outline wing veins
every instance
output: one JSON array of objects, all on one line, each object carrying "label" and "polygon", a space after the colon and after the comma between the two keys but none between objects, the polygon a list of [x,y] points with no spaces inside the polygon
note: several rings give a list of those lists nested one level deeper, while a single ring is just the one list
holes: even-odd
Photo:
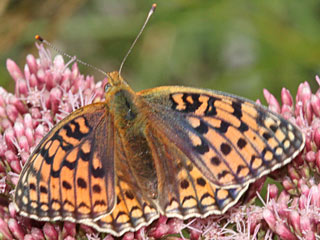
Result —
[{"label": "wing veins", "polygon": [[[249,163],[244,160],[244,158],[235,145],[227,138],[216,130],[214,128],[211,124],[209,124],[211,129],[212,129],[227,141],[233,148],[236,152],[238,156],[242,159],[242,161],[248,168],[251,174],[254,175],[250,166],[249,167]],[[232,170],[230,166],[225,160],[222,156],[220,152],[205,138],[206,139],[206,143],[208,143],[212,149],[216,152],[220,159],[222,159],[224,163],[230,171],[235,178],[236,179],[238,179],[237,175]],[[249,125],[247,125],[254,133],[265,145],[267,148],[271,149],[269,145],[263,137],[255,130]],[[186,113],[177,111],[175,111],[185,119],[188,116],[197,117],[195,118],[201,119],[202,115],[198,115],[190,113]],[[252,142],[245,134],[240,134],[244,137],[254,150],[257,155],[261,157],[261,155],[255,146]],[[202,136],[201,136],[191,127],[189,123],[186,122],[186,123],[188,130],[192,130],[192,132],[202,139]],[[251,119],[256,120],[256,118],[246,111],[244,111],[248,117],[253,118]],[[227,122],[226,120],[216,116],[211,118],[216,119],[217,119],[221,121]],[[217,108],[226,113],[231,115],[233,114],[227,111],[222,108],[216,107]],[[168,111],[167,108],[160,104],[159,105],[161,110]],[[200,161],[202,166],[205,166],[205,164],[201,158],[197,157]],[[262,114],[260,108],[256,108],[257,111],[260,116]],[[228,122],[232,126],[236,129],[238,128],[232,124],[233,123]],[[184,152],[181,148],[177,146],[182,152]],[[269,130],[263,126],[265,130],[271,131]],[[203,94],[206,96],[210,97],[209,95]],[[264,158],[261,158],[264,163]],[[243,122],[240,118],[239,121]],[[264,107],[262,106],[258,106],[262,108]],[[235,99],[231,99],[231,101],[234,100]],[[210,119],[210,116],[206,116],[209,117]],[[216,177],[213,178],[216,179]]]},{"label": "wing veins", "polygon": [[[247,162],[244,159],[237,149],[237,147],[229,141],[227,137],[226,137],[218,131],[216,131],[214,127],[210,124],[206,122],[209,126],[212,129],[216,132],[222,137],[230,143],[231,143],[233,147],[241,157],[243,161],[248,167],[251,173],[252,173],[251,169]],[[261,136],[258,131],[254,129],[249,125],[247,125],[255,134],[265,145],[268,149],[272,149],[266,139]],[[257,155],[261,155],[254,144],[252,142],[245,134],[241,134],[247,141],[251,146],[253,148]],[[279,140],[275,137],[275,133],[261,124],[260,128],[262,128],[267,131],[265,132],[271,133],[274,138],[280,146],[283,146],[283,144],[279,142]],[[220,118],[216,116],[214,117],[206,116],[209,118],[217,119],[221,121],[228,122],[225,119]],[[188,115],[199,119],[202,120],[200,115],[190,114]],[[243,111],[247,113],[248,117],[250,117],[255,120],[256,118],[254,117],[250,114],[245,111]],[[269,114],[268,117],[272,116],[273,120],[276,121],[273,114]],[[230,114],[230,112],[226,111],[222,108],[219,109],[224,112]],[[229,124],[236,129],[238,128],[235,126],[230,122],[227,123]],[[228,164],[223,160],[230,170],[231,170]],[[259,112],[258,110],[259,115],[262,115],[259,108]],[[265,163],[264,159],[262,157],[263,162]],[[195,130],[194,133],[198,134]],[[211,145],[210,142],[206,141]],[[242,123],[243,121],[239,119]],[[189,114],[185,114],[183,115],[187,115]],[[193,129],[192,126],[191,129]]]},{"label": "wing veins", "polygon": [[[172,163],[176,162],[175,161],[169,153],[171,151],[168,151],[167,146],[168,145],[163,144],[164,149],[166,158],[164,158],[169,160],[165,161],[161,161],[161,160],[162,159],[158,158],[159,163],[163,163],[160,165],[168,171],[163,171],[166,173],[167,173],[164,177],[167,179],[174,180],[172,181],[176,180],[176,177],[171,178],[173,177],[170,176],[176,176],[177,172],[173,172],[173,174],[169,174],[170,171],[172,173],[173,170],[176,169],[174,165]],[[175,198],[179,198],[180,200],[180,197],[178,185],[172,185],[171,187],[175,188],[174,189],[168,188],[168,184],[167,187],[167,191],[170,191],[171,194],[175,193],[174,196]],[[157,140],[153,137],[158,135],[153,134],[149,134],[148,138],[154,138],[153,142],[155,142],[154,140]],[[183,163],[185,166],[185,161],[182,159],[180,159]],[[156,148],[156,143],[155,143],[153,147],[154,148]],[[164,142],[169,142],[167,141],[161,141]],[[182,152],[181,149],[177,148]],[[178,201],[178,199],[174,199],[177,201]],[[163,136],[160,137],[163,138]],[[166,186],[165,183],[164,186]]]},{"label": "wing veins", "polygon": [[[41,172],[43,165],[43,164],[45,161],[45,157],[49,156],[48,155],[48,152],[53,143],[53,140],[50,145],[46,151],[46,152],[45,156],[41,156],[40,150],[36,157],[40,154],[40,155],[43,159],[41,163],[40,170],[39,168],[38,175],[40,175],[42,171]],[[49,203],[51,196],[51,191],[48,190],[48,206],[50,205],[50,201]],[[51,178],[49,175],[48,180],[48,189],[49,189]],[[37,195],[39,201],[40,199],[40,191],[37,191]],[[56,153],[58,149],[56,149],[55,154],[54,152],[53,157]],[[38,185],[40,185],[40,181],[39,180]],[[50,167],[50,172],[51,170],[51,165]],[[40,188],[41,187],[37,188],[40,189]],[[38,207],[40,207],[39,205]]]}]

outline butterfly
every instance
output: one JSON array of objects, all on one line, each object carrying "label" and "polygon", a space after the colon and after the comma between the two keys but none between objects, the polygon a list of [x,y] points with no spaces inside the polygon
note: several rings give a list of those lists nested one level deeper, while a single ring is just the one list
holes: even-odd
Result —
[{"label": "butterfly", "polygon": [[51,129],[35,149],[22,170],[15,192],[14,201],[21,215],[42,221],[64,220],[89,225],[100,231],[119,236],[128,231],[134,231],[150,223],[162,215],[184,219],[195,217],[205,217],[211,214],[222,214],[235,204],[247,189],[250,183],[290,162],[303,148],[306,139],[298,127],[264,107],[246,99],[218,91],[178,86],[166,86],[135,92],[130,87],[117,72],[110,72],[108,76],[108,82],[105,87],[105,101],[88,105],[77,109]]}]

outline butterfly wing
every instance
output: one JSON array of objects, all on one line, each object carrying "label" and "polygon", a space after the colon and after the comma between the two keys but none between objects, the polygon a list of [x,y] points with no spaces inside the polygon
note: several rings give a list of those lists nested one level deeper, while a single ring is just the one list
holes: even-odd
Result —
[{"label": "butterfly wing", "polygon": [[290,162],[303,148],[305,140],[300,130],[293,124],[262,106],[243,98],[216,91],[192,88],[171,86],[173,87],[161,87],[142,91],[138,93],[152,110],[150,125],[154,129],[159,129],[155,136],[163,135],[167,137],[167,141],[178,148],[205,177],[213,184],[221,188],[234,188],[247,185],[264,175]]},{"label": "butterfly wing", "polygon": [[205,217],[211,214],[222,214],[235,204],[247,189],[249,185],[240,186],[236,188],[223,189],[211,183],[209,179],[201,172],[187,155],[177,145],[173,144],[167,134],[160,134],[157,131],[159,124],[156,128],[151,126],[145,131],[148,142],[153,154],[153,158],[156,163],[157,167],[159,194],[158,201],[161,213],[169,217],[177,217],[183,219],[187,219],[191,217]]},{"label": "butterfly wing", "polygon": [[75,111],[58,124],[46,135],[33,152],[22,171],[15,192],[15,203],[21,214],[39,220],[67,220],[75,222],[84,222],[100,218],[110,212],[114,209],[115,201],[114,154],[113,149],[114,141],[113,120],[104,103],[96,103],[81,108]]},{"label": "butterfly wing", "polygon": [[[117,202],[115,207],[111,214],[105,216],[97,221],[92,221],[89,225],[101,232],[107,232],[115,236],[119,236],[128,231],[135,231],[142,227],[150,224],[151,222],[159,217],[159,211],[157,210],[157,206],[144,195],[135,182],[135,177],[130,169],[128,162],[130,160],[130,156],[126,156],[125,152],[123,139],[117,137],[115,138],[116,174],[116,185],[115,189]],[[120,136],[117,133],[116,136]]]}]

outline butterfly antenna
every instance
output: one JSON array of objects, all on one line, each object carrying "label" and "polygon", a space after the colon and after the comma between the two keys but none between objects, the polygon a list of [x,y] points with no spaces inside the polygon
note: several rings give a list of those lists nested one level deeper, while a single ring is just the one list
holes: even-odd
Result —
[{"label": "butterfly antenna", "polygon": [[45,44],[56,51],[57,52],[62,55],[83,65],[93,69],[101,73],[106,76],[107,76],[107,73],[100,69],[94,66],[79,59],[75,56],[72,57],[72,56],[64,52],[57,48],[49,42],[40,36],[38,35],[36,35],[35,38],[37,40],[40,42]]},{"label": "butterfly antenna", "polygon": [[158,6],[156,5],[158,4],[154,3],[151,8],[143,25],[137,36],[131,45],[127,53],[123,59],[122,61],[118,72],[119,72],[119,75],[121,75],[121,71],[125,62],[127,58],[131,52],[136,43],[143,31],[151,16],[155,11],[156,7]]}]

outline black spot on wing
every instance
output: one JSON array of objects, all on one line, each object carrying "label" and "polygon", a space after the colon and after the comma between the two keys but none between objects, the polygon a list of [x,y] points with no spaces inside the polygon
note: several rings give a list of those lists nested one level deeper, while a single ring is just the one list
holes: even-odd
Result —
[{"label": "black spot on wing", "polygon": [[249,130],[247,129],[249,129],[247,124],[243,122],[241,122],[241,124],[239,128],[238,129],[243,133],[247,131]]},{"label": "black spot on wing", "polygon": [[197,179],[197,184],[201,186],[205,186],[206,184],[206,180],[204,178],[200,177],[198,178]]},{"label": "black spot on wing", "polygon": [[82,151],[81,147],[78,154],[78,157],[82,159],[83,161],[87,161],[91,160],[92,156],[91,152],[86,153]]},{"label": "black spot on wing", "polygon": [[60,170],[54,171],[56,170],[51,169],[50,173],[52,177],[56,178],[60,177],[60,173],[61,171]]},{"label": "black spot on wing", "polygon": [[100,193],[101,191],[101,187],[97,184],[96,183],[93,187],[93,192],[96,193]]},{"label": "black spot on wing", "polygon": [[271,137],[270,133],[266,132],[264,133],[263,134],[263,138],[266,140],[270,139],[272,136]]},{"label": "black spot on wing", "polygon": [[204,113],[206,117],[207,116],[215,116],[217,114],[216,107],[215,108],[214,104],[216,100],[217,102],[218,98],[212,97],[210,97],[208,101],[208,105]]},{"label": "black spot on wing", "polygon": [[101,205],[102,206],[106,206],[107,205],[105,201],[103,200],[96,200],[93,205],[94,206]]},{"label": "black spot on wing", "polygon": [[180,186],[182,189],[187,189],[189,186],[189,182],[188,181],[184,179],[184,180],[181,181]]},{"label": "black spot on wing", "polygon": [[62,184],[63,187],[68,190],[72,189],[72,187],[67,181],[63,181]]},{"label": "black spot on wing", "polygon": [[204,139],[201,138],[201,144],[193,147],[195,151],[196,151],[200,154],[204,154],[209,151],[209,147],[207,143]]},{"label": "black spot on wing", "polygon": [[225,143],[223,143],[220,145],[220,149],[222,153],[226,156],[227,155],[231,152],[231,148],[229,144]]},{"label": "black spot on wing", "polygon": [[278,126],[274,124],[275,125],[271,125],[270,128],[275,134],[276,130],[277,132]]},{"label": "black spot on wing", "polygon": [[103,178],[105,174],[105,170],[101,167],[94,168],[92,165],[91,168],[90,167],[92,175],[96,178]]},{"label": "black spot on wing", "polygon": [[200,134],[206,134],[208,131],[208,127],[206,123],[204,121],[200,120],[200,125],[194,129]]},{"label": "black spot on wing", "polygon": [[[81,133],[79,124],[75,121],[76,119],[73,120],[62,127],[66,130],[66,135],[69,137],[75,138],[79,140],[87,136],[90,132],[89,130],[87,133],[84,133],[82,131]],[[91,129],[86,118],[83,118],[85,122],[85,126]],[[76,126],[73,132],[70,126],[72,125]]]},{"label": "black spot on wing", "polygon": [[67,152],[71,151],[74,147],[72,144],[69,144],[65,142],[59,146],[63,149],[61,150],[63,150]]},{"label": "black spot on wing", "polygon": [[212,157],[211,160],[211,164],[213,164],[215,166],[219,166],[221,162],[221,160],[216,156],[214,157]]},{"label": "black spot on wing", "polygon": [[53,162],[54,156],[56,155],[54,155],[50,157],[47,155],[45,156],[47,157],[44,157],[46,164],[51,165]]},{"label": "black spot on wing", "polygon": [[65,201],[64,199],[63,205],[67,205],[67,204],[74,207],[74,204],[70,201],[66,199]]},{"label": "black spot on wing", "polygon": [[237,146],[240,148],[238,149],[242,149],[247,145],[247,141],[245,139],[241,138],[240,137],[238,141],[237,142]]},{"label": "black spot on wing", "polygon": [[48,191],[46,187],[42,186],[40,186],[40,192],[42,193],[46,193],[44,194],[48,193]]},{"label": "black spot on wing", "polygon": [[82,202],[79,204],[79,208],[84,207],[88,209],[90,209],[88,205],[86,203]]},{"label": "black spot on wing", "polygon": [[[200,107],[202,103],[199,100],[200,95],[198,94],[184,94],[182,98],[182,99],[186,105],[186,107],[184,111],[182,112],[194,112]],[[190,96],[191,96],[193,102],[191,103],[186,99]]]},{"label": "black spot on wing", "polygon": [[[43,147],[44,148],[40,148],[38,151],[41,156],[42,156],[46,163],[46,164],[51,165],[53,163],[54,155],[55,157],[54,153],[50,158],[48,155],[48,150]],[[49,147],[50,149],[50,146]]]},{"label": "black spot on wing", "polygon": [[66,160],[64,160],[62,166],[66,166],[68,169],[72,170],[76,167],[77,163],[76,165],[77,162],[76,161],[72,162],[70,162]]},{"label": "black spot on wing", "polygon": [[219,133],[223,133],[222,134],[227,132],[230,125],[228,122],[222,121],[221,122],[221,123],[219,127],[215,127],[214,129],[218,131]]},{"label": "black spot on wing", "polygon": [[127,191],[126,190],[125,194],[128,199],[133,200],[134,199],[134,195],[131,193],[133,192]]},{"label": "black spot on wing", "polygon": [[232,102],[232,106],[234,110],[234,112],[232,114],[239,119],[241,119],[242,115],[242,104],[240,100],[238,98],[237,102],[233,101],[235,102]]},{"label": "black spot on wing", "polygon": [[230,171],[224,170],[217,175],[218,179],[220,178],[224,178],[229,172]]},{"label": "black spot on wing", "polygon": [[84,179],[79,177],[77,180],[77,183],[80,188],[87,188],[87,184],[85,180]]},{"label": "black spot on wing", "polygon": [[29,186],[30,190],[36,190],[36,187],[34,183],[30,183]]}]

